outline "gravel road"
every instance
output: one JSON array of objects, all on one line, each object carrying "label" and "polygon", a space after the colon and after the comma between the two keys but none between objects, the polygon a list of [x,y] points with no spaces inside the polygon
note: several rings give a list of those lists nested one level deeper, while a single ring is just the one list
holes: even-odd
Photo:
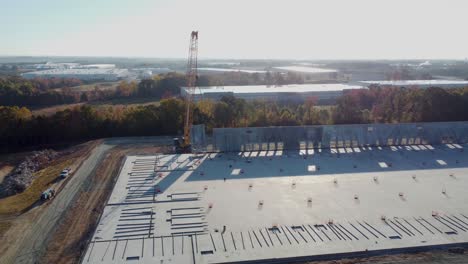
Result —
[{"label": "gravel road", "polygon": [[90,155],[83,163],[70,180],[50,203],[42,209],[43,211],[37,215],[33,222],[34,224],[21,234],[18,234],[18,240],[20,240],[17,247],[17,255],[9,259],[3,259],[2,263],[37,263],[40,258],[45,251],[48,240],[53,232],[54,228],[58,225],[60,220],[64,215],[67,209],[73,202],[76,196],[86,185],[87,180],[95,171],[98,165],[106,156],[111,149],[118,145],[141,144],[148,144],[163,145],[172,144],[172,137],[144,137],[140,138],[117,138],[107,139],[93,149]]}]

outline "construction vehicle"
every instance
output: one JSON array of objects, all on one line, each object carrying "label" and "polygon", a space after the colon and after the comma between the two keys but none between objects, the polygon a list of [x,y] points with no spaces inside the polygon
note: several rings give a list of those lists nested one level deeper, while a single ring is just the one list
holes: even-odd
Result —
[{"label": "construction vehicle", "polygon": [[192,31],[190,37],[189,54],[188,59],[186,76],[187,80],[187,93],[185,98],[186,104],[185,118],[184,127],[183,139],[175,138],[174,143],[175,149],[177,153],[192,153],[191,138],[191,131],[193,123],[193,110],[192,105],[197,79],[197,64],[198,42],[198,31]]},{"label": "construction vehicle", "polygon": [[41,200],[45,201],[48,200],[52,199],[55,195],[55,190],[51,188],[47,189],[46,191],[42,192],[41,197],[40,195]]}]

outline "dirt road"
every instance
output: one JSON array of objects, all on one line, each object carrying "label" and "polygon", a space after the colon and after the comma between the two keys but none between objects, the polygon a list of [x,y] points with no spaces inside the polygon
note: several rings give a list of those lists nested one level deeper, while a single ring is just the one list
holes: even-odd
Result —
[{"label": "dirt road", "polygon": [[34,263],[38,256],[44,248],[47,237],[70,204],[77,192],[81,190],[81,186],[86,179],[92,172],[107,151],[114,146],[103,143],[94,149],[88,159],[84,161],[82,165],[68,183],[62,190],[50,203],[36,219],[33,226],[21,235],[22,241],[19,254],[17,254],[14,263]]},{"label": "dirt road", "polygon": [[91,238],[98,223],[99,219],[110,196],[124,159],[128,155],[151,155],[156,153],[165,152],[163,147],[156,146],[149,144],[139,144],[137,145],[120,145],[112,149],[104,159],[98,166],[95,173],[87,180],[92,184],[84,184],[89,186],[81,192],[57,228],[52,235],[51,241],[49,241],[47,250],[40,262],[43,263],[58,263],[62,264],[75,263],[79,262],[80,258],[86,251],[87,244]]},{"label": "dirt road", "polygon": [[57,195],[54,199],[48,202],[49,204],[41,206],[41,208],[35,208],[33,212],[28,212],[29,217],[34,219],[21,219],[22,215],[18,217],[17,221],[30,221],[30,224],[25,223],[27,227],[22,230],[16,230],[13,228],[7,232],[16,232],[14,245],[11,245],[6,252],[2,252],[0,259],[0,263],[37,263],[44,253],[52,233],[62,219],[66,212],[77,196],[84,188],[87,180],[95,171],[97,167],[115,146],[130,144],[152,144],[156,145],[167,144],[171,144],[172,137],[147,137],[145,138],[119,138],[104,140],[103,143],[94,148],[89,156],[83,163],[70,180]]}]

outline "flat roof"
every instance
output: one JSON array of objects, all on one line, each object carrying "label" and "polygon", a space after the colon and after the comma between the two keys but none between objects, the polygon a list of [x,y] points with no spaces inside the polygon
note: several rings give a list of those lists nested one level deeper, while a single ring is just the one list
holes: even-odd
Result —
[{"label": "flat roof", "polygon": [[381,80],[383,81],[361,81],[361,83],[367,84],[371,84],[394,86],[429,86],[448,85],[468,85],[468,81],[462,80],[403,80],[389,81],[385,81]]},{"label": "flat roof", "polygon": [[260,70],[254,70],[242,69],[224,68],[217,68],[205,67],[201,67],[196,69],[199,71],[203,71],[222,72],[234,72],[253,73],[266,73],[266,71]]},{"label": "flat roof", "polygon": [[280,67],[273,67],[276,69],[288,71],[298,72],[307,73],[332,73],[337,72],[337,70],[324,68],[309,67],[303,66],[284,66]]},{"label": "flat roof", "polygon": [[80,65],[80,67],[87,68],[104,68],[108,69],[110,68],[114,68],[117,66],[114,64],[88,64],[84,65]]},{"label": "flat roof", "polygon": [[91,69],[55,69],[36,71],[24,73],[24,74],[29,75],[78,75],[99,74],[121,74],[126,72],[129,71],[125,69],[103,68],[93,68]]},{"label": "flat roof", "polygon": [[[299,93],[316,92],[339,91],[354,89],[367,89],[363,86],[357,85],[352,85],[337,83],[332,84],[296,84],[277,86],[257,85],[235,86],[220,86],[198,87],[194,89],[195,94],[222,93],[233,93],[237,94],[242,93],[246,94],[251,93]],[[184,88],[186,91],[188,90]]]},{"label": "flat roof", "polygon": [[378,251],[382,253],[417,247],[430,247],[468,242],[468,151],[463,151],[467,145],[448,144],[439,146],[417,145],[382,147],[347,147],[327,149],[305,149],[287,152],[280,149],[233,153],[189,154],[175,154],[144,156],[127,156],[116,184],[81,263],[112,263],[132,260],[139,263],[223,263],[277,259],[310,258],[326,255],[348,254]]}]

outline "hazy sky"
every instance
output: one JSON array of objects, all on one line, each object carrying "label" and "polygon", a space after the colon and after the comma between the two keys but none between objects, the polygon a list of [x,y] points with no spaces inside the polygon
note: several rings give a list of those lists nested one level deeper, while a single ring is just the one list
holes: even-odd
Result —
[{"label": "hazy sky", "polygon": [[462,59],[468,57],[468,0],[462,0],[168,0],[0,0],[0,55],[62,55],[95,56],[181,57],[187,56],[188,42],[190,30],[199,29],[199,55],[205,58],[252,58],[269,59],[280,58],[303,59],[396,59],[449,58]]}]

